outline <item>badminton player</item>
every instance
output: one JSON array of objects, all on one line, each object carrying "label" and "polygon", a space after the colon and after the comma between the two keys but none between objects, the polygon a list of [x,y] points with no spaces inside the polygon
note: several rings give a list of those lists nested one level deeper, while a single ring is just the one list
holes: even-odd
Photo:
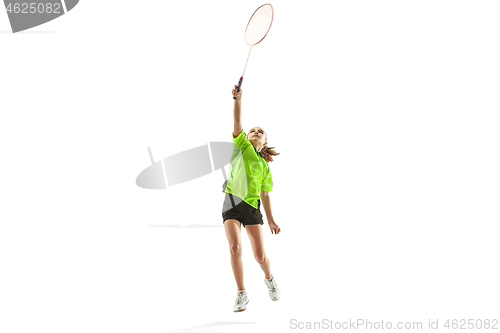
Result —
[{"label": "badminton player", "polygon": [[259,127],[252,128],[247,135],[243,130],[241,123],[241,105],[242,91],[235,86],[231,93],[238,99],[234,99],[234,121],[233,144],[238,154],[238,158],[232,158],[230,165],[230,177],[223,187],[226,194],[222,214],[225,231],[229,243],[232,268],[238,289],[237,298],[233,310],[237,312],[244,311],[249,300],[244,286],[241,238],[241,225],[246,228],[255,258],[260,265],[265,274],[265,280],[270,298],[274,301],[280,299],[280,292],[275,279],[270,270],[270,261],[264,250],[262,226],[264,224],[260,210],[260,203],[262,199],[271,233],[277,235],[281,230],[274,220],[272,214],[269,194],[272,190],[272,178],[268,162],[273,161],[272,156],[280,155],[267,146],[267,133]]}]

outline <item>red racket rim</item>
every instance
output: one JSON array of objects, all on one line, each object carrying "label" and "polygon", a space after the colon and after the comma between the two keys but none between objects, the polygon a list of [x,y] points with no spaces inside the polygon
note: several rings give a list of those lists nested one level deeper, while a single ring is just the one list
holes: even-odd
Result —
[{"label": "red racket rim", "polygon": [[246,38],[245,39],[246,44],[252,46],[256,45],[262,41],[267,35],[272,25],[274,16],[274,11],[273,6],[269,3],[268,3],[258,7],[254,12],[248,22],[246,27],[244,36],[246,36],[246,33],[249,25],[252,20],[253,17],[257,11],[261,8],[265,6],[270,6],[272,15],[271,18],[271,22],[267,31],[265,35],[257,42],[253,44],[251,44],[247,43]]}]

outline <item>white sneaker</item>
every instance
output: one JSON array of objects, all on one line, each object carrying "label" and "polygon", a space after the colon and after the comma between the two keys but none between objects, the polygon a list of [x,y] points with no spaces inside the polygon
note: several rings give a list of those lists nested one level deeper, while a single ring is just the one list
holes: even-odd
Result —
[{"label": "white sneaker", "polygon": [[276,301],[280,299],[281,294],[279,290],[275,279],[273,275],[270,280],[265,279],[265,282],[267,286],[269,291],[269,295],[271,299],[271,300]]},{"label": "white sneaker", "polygon": [[241,312],[246,310],[246,304],[248,304],[249,300],[246,291],[238,291],[237,294],[237,298],[235,302],[235,304],[233,308],[234,312]]}]

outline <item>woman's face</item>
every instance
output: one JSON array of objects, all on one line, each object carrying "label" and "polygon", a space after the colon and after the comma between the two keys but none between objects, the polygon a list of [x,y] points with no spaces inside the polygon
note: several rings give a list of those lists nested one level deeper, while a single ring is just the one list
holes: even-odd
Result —
[{"label": "woman's face", "polygon": [[262,144],[263,146],[267,144],[267,136],[265,132],[259,127],[253,127],[249,132],[246,139],[252,142],[256,142],[256,141]]}]

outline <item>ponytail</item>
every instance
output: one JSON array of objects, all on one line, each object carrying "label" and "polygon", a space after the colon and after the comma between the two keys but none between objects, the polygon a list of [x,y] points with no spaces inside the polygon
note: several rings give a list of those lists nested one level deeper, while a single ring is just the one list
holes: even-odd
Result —
[{"label": "ponytail", "polygon": [[276,147],[270,147],[264,146],[261,151],[262,156],[266,161],[267,162],[272,162],[273,160],[272,156],[276,156],[280,154],[273,150]]}]

